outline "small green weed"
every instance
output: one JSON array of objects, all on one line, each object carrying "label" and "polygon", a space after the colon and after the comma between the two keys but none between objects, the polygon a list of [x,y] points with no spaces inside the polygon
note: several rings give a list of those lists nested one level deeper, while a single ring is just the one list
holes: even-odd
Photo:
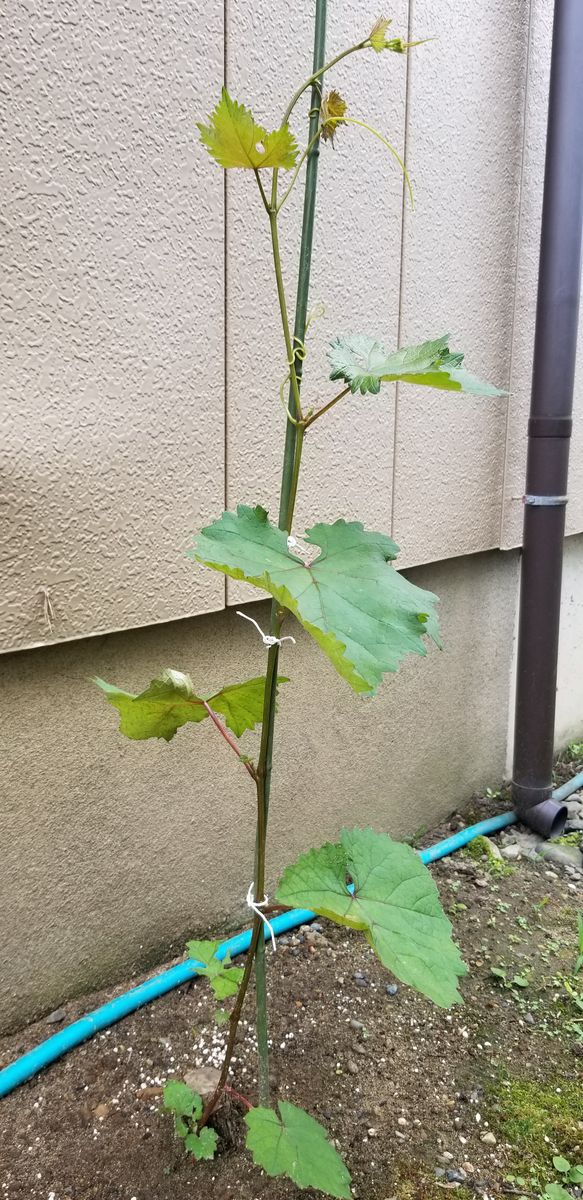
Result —
[{"label": "small green weed", "polygon": [[505,967],[500,966],[498,967],[491,967],[490,974],[500,981],[503,987],[508,989],[517,988],[523,989],[528,987],[530,982],[526,974],[512,976],[508,977],[507,971]]},{"label": "small green weed", "polygon": [[567,747],[564,753],[564,761],[571,762],[577,761],[583,758],[583,741],[572,741]]},{"label": "small green weed", "polygon": [[578,948],[578,957],[577,957],[573,972],[573,976],[576,977],[583,966],[583,912],[579,911],[577,915]]}]

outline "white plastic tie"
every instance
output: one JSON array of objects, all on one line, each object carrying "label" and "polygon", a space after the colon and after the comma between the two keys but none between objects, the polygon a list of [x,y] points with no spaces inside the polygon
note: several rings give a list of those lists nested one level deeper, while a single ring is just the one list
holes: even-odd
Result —
[{"label": "white plastic tie", "polygon": [[270,921],[262,910],[268,903],[268,895],[264,896],[263,901],[258,901],[254,899],[254,882],[250,883],[246,899],[247,905],[263,922],[269,932],[274,952],[276,949],[276,941],[274,929]]},{"label": "white plastic tie", "polygon": [[293,636],[289,635],[280,638],[264,633],[258,623],[251,617],[237,609],[236,614],[254,624],[260,635],[265,646],[270,647],[277,645],[281,646],[284,641],[288,640],[294,644],[295,644],[295,639]]}]

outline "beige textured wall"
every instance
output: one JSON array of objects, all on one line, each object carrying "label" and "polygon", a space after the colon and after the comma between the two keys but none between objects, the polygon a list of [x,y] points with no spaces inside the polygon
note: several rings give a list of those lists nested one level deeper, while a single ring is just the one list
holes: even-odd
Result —
[{"label": "beige textured wall", "polygon": [[[470,368],[504,388],[509,385],[510,337],[517,236],[517,204],[522,148],[522,120],[528,4],[523,0],[484,0],[444,4],[438,0],[414,0],[412,7],[414,32],[438,34],[438,40],[411,53],[406,148],[416,190],[416,211],[405,210],[403,249],[400,341],[405,344],[449,331],[453,347],[465,350]],[[393,530],[407,564],[448,557],[498,545],[507,400],[459,396],[400,386],[398,392]]]},{"label": "beige textured wall", "polygon": [[[94,5],[87,0],[69,0],[44,14],[9,0],[3,49],[2,171],[0,377],[9,417],[0,453],[1,555],[0,650],[10,650],[216,610],[251,593],[216,576],[197,577],[183,555],[193,530],[239,499],[275,508],[284,418],[276,394],[286,366],[276,310],[265,217],[247,172],[221,173],[196,140],[195,123],[213,108],[222,80],[268,124],[278,121],[291,87],[309,68],[313,1],[204,0]],[[391,346],[449,330],[475,370],[511,387],[509,402],[386,387],[381,396],[347,401],[308,434],[297,521],[360,516],[368,525],[393,531],[404,566],[519,543],[536,278],[552,5],[546,0],[397,1],[392,10],[396,33],[439,36],[406,57],[368,54],[344,62],[334,77],[355,116],[369,118],[407,158],[415,189],[416,212],[409,209],[398,167],[384,147],[351,126],[321,155],[320,194],[311,300],[327,305],[310,336],[304,383],[311,400],[331,396],[323,351],[334,333],[369,329]],[[328,42],[330,54],[368,32],[378,12],[376,0],[330,0]],[[297,193],[282,216],[285,275],[293,303],[301,195]],[[583,529],[582,421],[575,426],[568,531]],[[583,355],[575,404],[583,411]]]},{"label": "beige textured wall", "polygon": [[557,690],[556,745],[564,746],[572,739],[583,740],[583,535],[567,537],[565,544],[562,589],[562,616],[560,636]]},{"label": "beige textured wall", "polygon": [[[88,987],[127,976],[129,969],[181,952],[185,934],[206,933],[239,914],[252,875],[254,787],[211,726],[186,727],[170,742],[132,743],[116,732],[117,715],[87,679],[94,672],[131,689],[145,686],[151,674],[166,666],[189,670],[196,684],[210,692],[227,679],[238,681],[262,671],[264,652],[253,628],[229,612],[7,656],[0,682],[3,856],[0,877],[0,1027],[14,1025]],[[270,881],[297,852],[338,833],[343,823],[364,822],[400,835],[432,822],[467,799],[474,788],[499,780],[504,764],[517,554],[476,556],[413,571],[414,581],[439,593],[446,650],[409,660],[373,701],[357,699],[306,634],[296,627],[297,646],[285,645],[284,666],[293,681],[281,690],[270,836]],[[254,616],[267,620],[266,604],[252,606]],[[253,736],[244,739],[253,753]]]},{"label": "beige textured wall", "polygon": [[[134,0],[96,5],[89,0],[69,0],[43,9],[9,0],[3,12],[0,183],[2,214],[0,221],[0,383],[4,421],[0,457],[0,641],[4,650],[160,621],[223,607],[224,585],[220,578],[197,583],[183,553],[193,528],[222,508],[224,495],[223,182],[219,170],[209,176],[194,141],[194,116],[221,87],[223,60],[223,0],[155,0],[146,6]],[[40,588],[48,588],[54,612],[51,629],[43,611]]]},{"label": "beige textured wall", "polygon": [[[538,256],[541,221],[553,6],[541,0],[536,0],[531,6],[531,19],[528,37],[528,63],[524,113],[523,153],[519,200],[519,233],[512,324],[512,362],[505,457],[504,490],[499,544],[504,548],[520,545],[522,537],[522,496],[524,489],[526,458],[526,430],[529,410],[535,323],[538,270]],[[574,423],[570,462],[569,501],[566,516],[567,534],[583,531],[583,305],[580,315],[579,346],[574,394]]]}]

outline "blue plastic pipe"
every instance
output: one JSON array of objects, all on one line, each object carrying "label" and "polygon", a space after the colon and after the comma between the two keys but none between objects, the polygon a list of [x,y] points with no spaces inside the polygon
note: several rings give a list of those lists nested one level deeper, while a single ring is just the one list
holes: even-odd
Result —
[{"label": "blue plastic pipe", "polygon": [[[4,1096],[72,1049],[146,1004],[196,977],[199,964],[191,958],[151,978],[64,1028],[0,1071],[0,1097]],[[513,811],[484,820],[463,830],[419,853],[423,862],[429,864],[458,850],[477,837],[495,832],[517,821],[518,817]],[[296,909],[276,916],[271,923],[275,933],[279,935],[315,919],[316,914],[309,910]],[[216,957],[222,960],[228,952],[233,957],[243,953],[249,948],[252,930],[247,930],[221,943]],[[559,790],[563,794],[568,786],[573,791],[583,784],[583,773]],[[266,927],[266,939],[270,936]]]},{"label": "blue plastic pipe", "polygon": [[552,796],[555,801],[562,802],[568,798],[569,796],[583,787],[583,770],[566,783],[553,791]]}]

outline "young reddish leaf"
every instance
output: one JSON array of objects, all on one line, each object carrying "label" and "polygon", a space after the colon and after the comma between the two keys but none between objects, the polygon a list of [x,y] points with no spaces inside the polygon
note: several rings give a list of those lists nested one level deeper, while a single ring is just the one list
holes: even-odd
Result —
[{"label": "young reddish leaf", "polygon": [[324,141],[330,141],[333,143],[335,134],[339,126],[346,123],[343,119],[347,110],[347,104],[336,90],[332,90],[323,98],[320,111],[321,127],[321,135]]}]

